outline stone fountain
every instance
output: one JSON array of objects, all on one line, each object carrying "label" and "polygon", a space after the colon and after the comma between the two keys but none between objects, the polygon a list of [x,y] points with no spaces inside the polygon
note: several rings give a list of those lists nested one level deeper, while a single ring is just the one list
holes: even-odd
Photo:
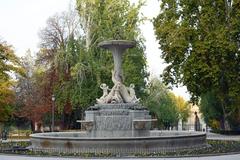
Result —
[{"label": "stone fountain", "polygon": [[140,99],[136,97],[133,83],[128,86],[124,85],[122,66],[122,56],[125,50],[129,48],[133,48],[136,44],[132,41],[120,40],[112,40],[110,41],[104,41],[99,43],[99,47],[110,50],[112,53],[114,61],[114,69],[112,72],[112,80],[114,84],[110,90],[108,85],[104,83],[99,86],[103,91],[103,95],[95,100],[97,102],[94,106],[90,106],[85,112],[85,120],[79,120],[84,131],[78,132],[64,132],[42,133],[31,135],[32,146],[34,150],[57,152],[75,152],[108,153],[121,153],[125,154],[132,153],[139,153],[162,152],[183,149],[202,147],[206,145],[206,134],[201,132],[167,131],[151,130],[151,123],[157,119],[152,119],[147,108],[140,105],[139,102]]},{"label": "stone fountain", "polygon": [[86,129],[89,133],[90,137],[137,137],[148,136],[150,135],[151,121],[154,121],[149,114],[149,112],[146,108],[139,105],[139,99],[136,97],[134,89],[134,84],[132,84],[128,87],[125,86],[123,81],[122,60],[122,55],[126,49],[134,47],[135,43],[131,41],[115,40],[111,41],[105,41],[100,43],[99,46],[100,47],[110,50],[112,53],[114,61],[114,69],[112,72],[112,80],[114,85],[111,89],[104,83],[99,86],[103,90],[103,94],[100,98],[96,99],[97,104],[88,108],[85,112],[86,117],[85,120],[78,122],[82,123],[82,127]]}]

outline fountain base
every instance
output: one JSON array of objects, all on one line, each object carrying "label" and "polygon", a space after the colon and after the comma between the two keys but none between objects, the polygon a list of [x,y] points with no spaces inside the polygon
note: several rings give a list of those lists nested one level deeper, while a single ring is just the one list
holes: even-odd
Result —
[{"label": "fountain base", "polygon": [[148,136],[150,135],[149,131],[151,127],[151,122],[152,120],[148,110],[144,107],[138,105],[140,104],[128,103],[122,103],[118,104],[97,104],[94,106],[89,107],[87,111],[85,111],[85,120],[81,121],[77,121],[82,124],[82,128],[89,128],[89,122],[91,122],[91,130],[87,130],[89,136],[92,137],[137,137]]},{"label": "fountain base", "polygon": [[206,134],[202,132],[167,131],[151,130],[151,123],[156,120],[151,118],[147,109],[137,104],[125,103],[120,104],[99,104],[89,107],[87,111],[85,111],[86,116],[84,120],[79,121],[85,129],[85,131],[79,132],[63,132],[41,133],[31,135],[31,139],[33,150],[37,151],[52,152],[83,153],[105,153],[120,154],[143,153],[164,152],[201,147],[206,146]]},{"label": "fountain base", "polygon": [[129,154],[140,153],[138,154],[165,152],[182,150],[186,149],[201,148],[207,146],[206,141],[206,134],[202,132],[166,131],[150,131],[150,135],[147,137],[114,137],[116,138],[97,137],[93,138],[88,136],[87,132],[62,132],[44,133],[40,133],[31,135],[32,147],[34,151],[53,152],[76,153],[93,153],[98,154],[102,153],[121,154]]}]

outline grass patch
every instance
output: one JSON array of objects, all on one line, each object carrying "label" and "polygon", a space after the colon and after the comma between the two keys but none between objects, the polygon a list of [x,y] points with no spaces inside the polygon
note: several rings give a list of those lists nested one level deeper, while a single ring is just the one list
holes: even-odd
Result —
[{"label": "grass patch", "polygon": [[[232,141],[214,140],[207,140],[208,146],[203,148],[193,149],[184,150],[171,152],[161,153],[155,153],[147,154],[146,157],[152,156],[161,157],[167,157],[172,156],[170,157],[188,156],[195,156],[214,155],[225,154],[229,153],[240,152],[240,141]],[[140,157],[142,155],[136,155]]]}]

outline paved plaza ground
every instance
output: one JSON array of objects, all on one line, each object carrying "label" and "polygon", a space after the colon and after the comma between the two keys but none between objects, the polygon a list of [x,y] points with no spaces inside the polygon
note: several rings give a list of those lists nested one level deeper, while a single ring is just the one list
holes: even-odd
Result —
[{"label": "paved plaza ground", "polygon": [[207,133],[207,139],[218,140],[225,140],[236,141],[240,141],[240,135],[222,135],[214,133],[209,133],[211,132]]},{"label": "paved plaza ground", "polygon": [[[216,156],[200,157],[196,157],[178,158],[112,158],[112,160],[131,160],[135,159],[144,160],[239,160],[240,158],[240,154],[236,154],[234,155],[230,155]],[[80,160],[87,159],[85,160],[94,159],[94,158],[85,158],[81,159],[77,158],[68,158],[50,157],[35,157],[23,156],[5,155],[0,155],[0,160]],[[107,158],[96,158],[98,160],[104,160]],[[109,160],[111,160],[110,158]]]}]

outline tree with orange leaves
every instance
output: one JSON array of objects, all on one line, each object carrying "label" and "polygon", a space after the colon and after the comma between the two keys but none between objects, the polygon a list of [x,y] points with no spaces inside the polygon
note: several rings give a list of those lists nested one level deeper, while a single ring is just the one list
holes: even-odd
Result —
[{"label": "tree with orange leaves", "polygon": [[1,42],[0,40],[0,122],[2,122],[7,121],[10,116],[12,115],[14,99],[15,99],[15,95],[13,89],[15,82],[10,74],[13,73],[15,73],[23,75],[24,73],[24,71],[22,67],[21,66],[19,59],[14,53],[12,46],[9,45],[5,42]]},{"label": "tree with orange leaves", "polygon": [[53,91],[51,82],[54,80],[50,80],[48,76],[42,66],[37,65],[35,62],[36,62],[32,56],[30,50],[29,52],[28,50],[26,55],[22,60],[22,65],[26,71],[26,76],[24,77],[19,77],[18,83],[16,87],[16,95],[17,93],[16,105],[18,106],[14,114],[18,117],[23,117],[28,119],[31,123],[32,130],[34,131],[35,129],[34,125],[37,124],[42,124],[42,121],[45,114],[51,112],[52,101],[51,103],[51,101],[52,89]]}]

